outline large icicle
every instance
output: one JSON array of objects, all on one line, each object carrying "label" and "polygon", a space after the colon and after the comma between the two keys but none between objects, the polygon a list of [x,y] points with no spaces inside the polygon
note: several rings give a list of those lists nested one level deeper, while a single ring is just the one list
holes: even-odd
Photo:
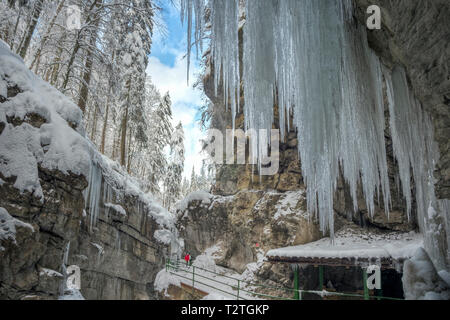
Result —
[{"label": "large icicle", "polygon": [[189,84],[189,73],[191,57],[192,45],[192,30],[194,26],[194,39],[197,55],[199,51],[199,48],[202,52],[203,36],[203,30],[204,23],[203,21],[205,5],[205,0],[180,0],[181,10],[181,15],[182,23],[186,18],[187,28],[187,81]]},{"label": "large icicle", "polygon": [[375,197],[382,193],[387,211],[390,203],[390,195],[384,139],[384,114],[381,65],[378,59],[368,47],[364,28],[357,28],[353,25],[351,1],[330,0],[276,0],[250,1],[246,1],[246,23],[244,29],[244,75],[245,121],[247,129],[270,129],[273,122],[273,105],[277,97],[280,114],[280,127],[283,132],[288,126],[287,115],[292,112],[299,135],[299,149],[303,173],[306,182],[309,212],[318,213],[321,229],[325,232],[329,229],[333,234],[333,197],[341,165],[344,177],[350,186],[355,205],[357,185],[361,183],[369,212],[373,214]]},{"label": "large icicle", "polygon": [[238,43],[239,6],[237,1],[215,1],[211,3],[211,55],[214,62],[214,66],[215,70],[214,75],[215,91],[216,95],[219,87],[222,82],[222,91],[224,95],[225,104],[228,108],[228,102],[230,103],[233,116],[233,129],[236,111],[239,109],[240,85],[239,58],[239,47],[236,45],[229,45]]},{"label": "large icicle", "polygon": [[394,155],[398,163],[402,191],[407,203],[407,211],[409,216],[412,209],[412,197],[411,192],[413,180],[414,182],[417,218],[420,229],[424,235],[425,247],[436,267],[443,269],[449,263],[448,222],[448,208],[443,201],[436,201],[433,175],[436,161],[439,157],[439,153],[433,137],[433,128],[430,117],[424,112],[420,103],[409,90],[405,71],[402,67],[396,66],[391,75],[390,71],[385,70],[385,75],[390,116],[390,124]]},{"label": "large icicle", "polygon": [[[245,0],[243,75],[245,127],[252,130],[271,129],[274,119],[274,103],[278,103],[281,133],[289,126],[288,116],[293,115],[293,123],[298,132],[299,150],[303,174],[307,187],[308,210],[317,214],[323,231],[330,230],[333,237],[333,196],[340,173],[349,184],[355,210],[357,205],[357,189],[361,186],[369,213],[374,214],[375,200],[382,201],[387,214],[391,205],[384,131],[385,123],[383,96],[383,77],[385,77],[391,118],[390,124],[395,155],[400,167],[399,179],[410,215],[412,203],[412,180],[414,185],[418,219],[422,231],[433,233],[433,228],[440,225],[435,213],[444,205],[438,205],[434,195],[433,169],[437,158],[431,121],[409,90],[404,70],[396,67],[391,78],[390,72],[383,72],[380,61],[368,46],[365,26],[355,25],[352,0]],[[213,63],[216,67],[216,89],[222,78],[225,102],[235,105],[239,99],[239,61],[237,31],[236,12],[241,0],[208,0],[211,11]],[[428,237],[427,249],[431,256],[447,256],[449,250],[437,245],[436,235]],[[193,23],[189,16],[191,8],[204,6],[204,0],[181,0],[184,5],[183,16],[188,11],[189,31]],[[196,23],[196,35],[202,34],[201,24]],[[250,152],[262,152],[260,145]],[[448,218],[439,213],[443,219],[448,225]]]},{"label": "large icicle", "polygon": [[96,226],[99,215],[101,198],[102,186],[102,171],[100,167],[94,159],[91,164],[88,182],[88,188],[85,189],[84,194],[86,210],[88,208],[90,218],[89,223],[89,231],[93,232],[92,231],[95,226]]}]

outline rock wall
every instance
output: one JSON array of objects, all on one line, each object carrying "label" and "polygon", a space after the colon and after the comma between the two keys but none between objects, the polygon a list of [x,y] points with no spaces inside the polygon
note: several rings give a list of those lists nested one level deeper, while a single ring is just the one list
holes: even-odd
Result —
[{"label": "rock wall", "polygon": [[[144,300],[156,298],[153,287],[153,282],[157,274],[164,266],[164,258],[167,254],[167,245],[156,240],[154,236],[155,232],[161,229],[160,225],[151,217],[145,204],[135,196],[127,195],[121,197],[113,196],[107,203],[119,204],[126,211],[126,217],[105,205],[105,201],[100,201],[99,216],[93,231],[89,229],[90,217],[90,207],[82,220],[80,233],[76,239],[70,243],[70,250],[68,265],[76,265],[80,267],[82,276],[81,281],[81,292],[86,299],[115,300]],[[102,187],[102,193],[106,189]],[[101,194],[102,199],[106,198]]]},{"label": "rock wall", "polygon": [[157,272],[163,268],[167,245],[156,240],[153,234],[162,227],[152,218],[146,205],[137,196],[127,195],[120,198],[115,196],[107,201],[121,205],[126,212],[124,216],[105,206],[105,202],[100,200],[99,217],[94,228],[90,231],[90,215],[89,208],[85,212],[85,199],[83,192],[89,183],[84,176],[67,175],[60,172],[39,168],[39,176],[44,195],[43,203],[27,192],[22,194],[13,186],[14,179],[7,179],[0,187],[0,208],[5,208],[13,218],[29,224],[33,227],[34,231],[22,225],[16,226],[15,239],[0,239],[0,264],[0,299],[57,299],[60,294],[64,279],[62,267],[67,244],[70,243],[67,265],[75,265],[81,268],[81,292],[85,299],[156,299],[153,287],[153,282]]},{"label": "rock wall", "polygon": [[209,248],[218,245],[220,253],[220,258],[216,260],[217,264],[237,271],[241,273],[246,270],[248,264],[258,261],[266,251],[283,246],[302,244],[317,240],[321,237],[317,224],[309,220],[305,208],[306,204],[303,190],[294,191],[285,193],[273,191],[243,190],[232,196],[210,196],[209,201],[192,199],[187,208],[178,209],[178,227],[181,236],[185,241],[185,249],[195,257],[199,255]]},{"label": "rock wall", "polygon": [[[82,193],[87,184],[86,179],[81,176],[65,176],[58,172],[49,172],[45,170],[39,170],[41,183],[44,193],[44,199],[42,203],[28,193],[21,194],[17,189],[12,186],[12,181],[7,181],[0,186],[0,206],[6,209],[12,217],[33,225],[34,232],[22,226],[17,228],[16,242],[6,239],[0,241],[5,250],[0,251],[0,299],[41,298],[55,299],[59,294],[60,286],[63,280],[61,267],[66,242],[76,238],[80,231],[80,225],[84,204]],[[48,274],[45,269],[57,271],[59,274]]]},{"label": "rock wall", "polygon": [[[0,299],[56,299],[63,293],[66,283],[65,266],[76,265],[81,269],[81,293],[87,299],[149,299],[156,298],[153,287],[153,282],[157,272],[163,268],[165,255],[171,235],[172,219],[169,213],[155,203],[151,197],[140,190],[137,183],[110,160],[100,155],[85,137],[80,109],[63,95],[27,69],[21,58],[12,53],[4,42],[0,42]],[[93,194],[98,196],[91,202]]]}]

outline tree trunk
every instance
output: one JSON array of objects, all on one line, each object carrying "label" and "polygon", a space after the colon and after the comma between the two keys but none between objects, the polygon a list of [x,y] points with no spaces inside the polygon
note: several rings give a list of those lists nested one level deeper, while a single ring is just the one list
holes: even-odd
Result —
[{"label": "tree trunk", "polygon": [[48,40],[50,36],[50,34],[53,28],[57,18],[59,15],[64,5],[65,1],[66,0],[60,0],[55,13],[48,27],[37,51],[31,64],[30,69],[34,69],[33,68],[36,63],[35,70],[36,74],[39,67],[41,55],[42,50]]},{"label": "tree trunk", "polygon": [[33,12],[32,19],[25,34],[24,40],[22,45],[20,49],[19,55],[24,59],[27,51],[29,47],[31,40],[41,13],[43,5],[43,0],[37,0],[37,1],[34,7]]},{"label": "tree trunk", "polygon": [[108,122],[109,106],[109,95],[108,97],[106,107],[105,115],[102,132],[101,143],[100,151],[103,155],[105,153],[105,149],[106,133],[107,126]]},{"label": "tree trunk", "polygon": [[127,132],[128,112],[128,102],[127,104],[125,114],[122,120],[121,129],[121,133],[120,152],[120,163],[124,168],[126,164],[126,138]]},{"label": "tree trunk", "polygon": [[10,40],[10,47],[12,52],[14,48],[14,44],[16,33],[17,33],[18,25],[20,21],[20,19],[22,15],[22,6],[19,10],[19,11],[15,25],[13,33]]},{"label": "tree trunk", "polygon": [[[70,75],[72,71],[72,67],[79,49],[80,49],[81,46],[82,30],[78,30],[77,36],[75,44],[70,58],[67,67],[66,73],[63,81],[62,88],[64,90],[66,89],[70,78]],[[94,7],[96,7],[99,0],[95,0],[87,12],[89,12],[88,13],[85,25],[89,25],[91,23],[91,19],[90,14],[92,11]]]},{"label": "tree trunk", "polygon": [[[63,44],[65,40],[66,36],[66,33],[64,33],[60,39],[59,44],[60,44],[57,53],[56,58],[54,62],[53,70],[51,74],[51,82],[50,82],[53,86],[56,84],[60,69],[60,63],[62,58],[63,48]],[[45,80],[48,81],[48,79]]]},{"label": "tree trunk", "polygon": [[[91,79],[92,70],[93,64],[93,57],[95,45],[97,41],[98,34],[99,16],[99,11],[97,11],[94,18],[94,29],[91,36],[89,43],[89,47],[87,51],[87,55],[85,65],[85,71],[83,76],[83,80],[81,84],[80,93],[78,103],[79,108],[81,109],[83,113],[85,112],[89,91],[89,86]],[[101,6],[104,0],[100,0],[95,2],[98,9]]]},{"label": "tree trunk", "polygon": [[128,137],[128,146],[127,148],[128,152],[127,159],[127,173],[130,174],[131,172],[131,130],[129,130]]},{"label": "tree trunk", "polygon": [[97,129],[98,109],[98,107],[96,103],[93,109],[94,114],[93,115],[93,124],[91,134],[91,141],[95,143],[95,141],[94,140]]},{"label": "tree trunk", "polygon": [[77,53],[80,48],[80,39],[81,33],[79,30],[78,33],[76,41],[72,51],[72,53],[67,66],[66,74],[65,74],[62,86],[62,88],[64,91],[67,87],[69,81],[70,75],[75,58]]}]

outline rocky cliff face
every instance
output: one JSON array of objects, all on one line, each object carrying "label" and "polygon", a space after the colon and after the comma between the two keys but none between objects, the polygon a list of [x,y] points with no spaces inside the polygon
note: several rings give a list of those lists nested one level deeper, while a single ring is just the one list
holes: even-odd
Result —
[{"label": "rocky cliff face", "polygon": [[287,245],[293,245],[311,242],[320,238],[320,233],[316,224],[309,220],[305,210],[306,203],[303,190],[286,192],[250,190],[243,190],[231,196],[214,196],[210,195],[208,200],[199,200],[192,194],[188,206],[178,209],[178,227],[181,237],[185,239],[185,249],[192,253],[194,257],[202,253],[207,249],[216,245],[220,248],[221,258],[215,261],[220,265],[237,271],[241,273],[247,269],[247,265],[260,260],[260,255],[271,249]]},{"label": "rocky cliff face", "polygon": [[138,188],[131,178],[121,171],[120,167],[98,153],[84,137],[80,111],[78,107],[57,91],[32,74],[25,66],[20,58],[16,56],[0,40],[0,299],[56,299],[62,294],[66,284],[65,267],[76,264],[81,270],[81,293],[87,299],[154,299],[153,281],[158,271],[163,268],[165,252],[170,241],[172,223],[171,216]]},{"label": "rocky cliff face", "polygon": [[22,194],[6,181],[0,188],[0,206],[6,209],[12,217],[33,226],[32,230],[26,225],[17,225],[15,239],[0,239],[1,246],[5,248],[0,251],[0,299],[56,299],[60,294],[64,279],[62,267],[64,255],[69,241],[70,245],[67,265],[75,265],[81,268],[81,292],[85,299],[148,299],[155,298],[152,284],[157,272],[163,267],[167,245],[158,241],[153,234],[162,227],[149,215],[145,204],[135,196],[129,195],[118,201],[113,202],[121,205],[126,212],[124,216],[106,207],[104,202],[100,202],[100,213],[95,230],[89,231],[89,213],[84,210],[85,200],[82,192],[88,183],[83,176],[64,175],[57,171],[51,172],[40,170],[40,179],[44,192],[44,203],[39,202],[29,194]]},{"label": "rocky cliff face", "polygon": [[134,195],[116,196],[117,192],[112,192],[108,199],[104,193],[107,189],[103,178],[101,199],[106,199],[99,202],[99,208],[98,219],[95,226],[90,230],[90,217],[92,208],[88,208],[87,213],[82,219],[80,232],[74,241],[70,242],[68,265],[78,265],[81,270],[81,292],[86,299],[109,299],[144,300],[156,298],[153,288],[153,282],[157,273],[164,267],[164,258],[167,254],[167,244],[154,237],[162,228],[150,212],[152,210],[146,202]]}]

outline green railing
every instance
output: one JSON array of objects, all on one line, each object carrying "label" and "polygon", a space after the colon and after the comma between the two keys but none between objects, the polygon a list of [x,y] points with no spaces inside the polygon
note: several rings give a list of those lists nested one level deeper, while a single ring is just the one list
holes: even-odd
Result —
[{"label": "green railing", "polygon": [[[403,299],[380,296],[370,296],[365,281],[364,284],[364,294],[332,292],[324,290],[320,291],[308,290],[302,290],[298,288],[299,285],[298,272],[294,272],[294,282],[295,288],[278,287],[254,283],[255,282],[246,281],[222,274],[209,270],[191,265],[187,266],[179,261],[166,260],[166,271],[176,276],[184,279],[191,283],[192,290],[195,290],[195,284],[200,284],[236,298],[238,300],[248,300],[241,295],[244,293],[255,298],[259,298],[282,300],[302,300],[303,294],[314,294],[323,297],[329,297],[334,296],[339,297],[358,298],[366,300],[374,299],[379,300],[403,300]],[[248,287],[254,290],[258,288],[275,290],[285,292],[294,298],[278,296],[247,290]],[[195,271],[198,270],[227,279],[235,281],[236,285],[221,281]],[[216,284],[220,284],[230,288],[231,290],[227,291],[202,281],[204,279],[209,280]],[[323,288],[323,267],[319,265],[319,288]],[[180,270],[191,275],[183,275],[178,273]],[[364,278],[368,276],[363,272]]]}]

